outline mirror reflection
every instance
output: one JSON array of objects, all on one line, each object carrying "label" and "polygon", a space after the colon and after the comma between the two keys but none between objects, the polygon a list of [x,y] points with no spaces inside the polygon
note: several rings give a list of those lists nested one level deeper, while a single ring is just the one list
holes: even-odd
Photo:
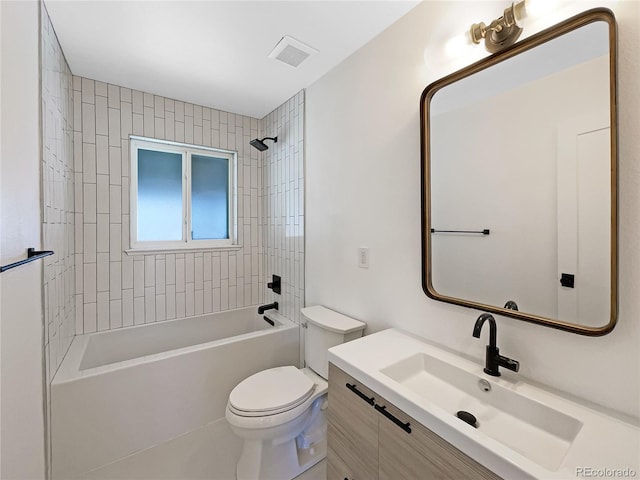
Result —
[{"label": "mirror reflection", "polygon": [[426,96],[428,166],[428,192],[425,235],[428,259],[426,289],[432,298],[509,314],[558,327],[574,324],[568,330],[599,329],[615,321],[615,205],[615,151],[612,144],[612,78],[610,64],[610,22],[602,20],[584,24],[559,36],[550,35],[543,43],[467,75],[461,75]]}]

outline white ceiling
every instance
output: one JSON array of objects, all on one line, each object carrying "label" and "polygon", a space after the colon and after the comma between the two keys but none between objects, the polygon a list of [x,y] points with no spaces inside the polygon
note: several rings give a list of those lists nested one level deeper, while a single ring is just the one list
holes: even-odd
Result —
[{"label": "white ceiling", "polygon": [[[72,72],[77,75],[257,118],[262,118],[300,90],[311,84],[418,4],[418,1],[389,0],[383,1],[240,1],[131,0],[91,1],[45,0],[45,4]],[[284,35],[289,35],[320,51],[295,68],[267,57],[273,48]]]}]

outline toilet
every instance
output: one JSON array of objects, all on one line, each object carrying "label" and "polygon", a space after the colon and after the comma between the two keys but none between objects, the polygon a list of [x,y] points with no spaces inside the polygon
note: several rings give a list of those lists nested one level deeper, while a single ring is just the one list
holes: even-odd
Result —
[{"label": "toilet", "polygon": [[305,368],[299,369],[294,366],[277,367],[258,372],[239,383],[230,394],[225,415],[234,433],[244,441],[243,448],[237,467],[237,480],[291,480],[326,457],[326,424],[328,360],[327,350],[336,345],[361,337],[366,324],[322,306],[313,306],[301,309],[305,330]]}]

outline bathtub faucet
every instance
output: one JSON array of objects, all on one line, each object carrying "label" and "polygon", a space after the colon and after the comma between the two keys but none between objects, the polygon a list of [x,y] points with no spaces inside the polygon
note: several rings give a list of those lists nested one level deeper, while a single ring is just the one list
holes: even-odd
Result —
[{"label": "bathtub faucet", "polygon": [[258,314],[262,314],[267,310],[274,309],[278,310],[278,302],[274,302],[274,303],[263,305],[258,307]]}]

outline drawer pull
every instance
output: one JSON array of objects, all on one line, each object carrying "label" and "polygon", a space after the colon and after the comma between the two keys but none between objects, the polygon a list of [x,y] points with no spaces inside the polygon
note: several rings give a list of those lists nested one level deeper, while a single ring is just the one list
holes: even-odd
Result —
[{"label": "drawer pull", "polygon": [[405,431],[410,434],[411,433],[410,422],[404,423],[392,414],[386,410],[386,406],[382,406],[375,404],[374,408],[381,413],[387,418]]},{"label": "drawer pull", "polygon": [[367,397],[365,394],[358,390],[355,384],[352,384],[346,383],[346,387],[361,398],[362,399],[371,405],[375,405],[375,401],[374,397]]}]

